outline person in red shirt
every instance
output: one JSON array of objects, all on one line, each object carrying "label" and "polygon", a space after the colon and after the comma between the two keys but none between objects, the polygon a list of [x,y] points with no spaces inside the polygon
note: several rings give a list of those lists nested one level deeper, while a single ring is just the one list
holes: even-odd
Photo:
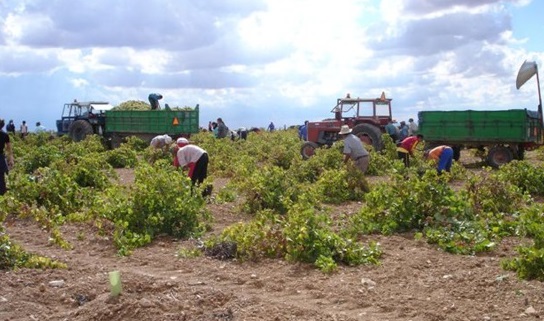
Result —
[{"label": "person in red shirt", "polygon": [[[178,148],[174,158],[173,165],[176,167],[188,168],[188,175],[192,182],[193,186],[197,184],[202,184],[207,177],[207,171],[209,159],[206,151],[197,145],[190,144],[186,138],[181,137],[176,140]],[[211,188],[207,187],[203,192],[203,196],[211,195]]]},{"label": "person in red shirt", "polygon": [[422,141],[423,139],[423,135],[419,134],[415,136],[410,136],[406,138],[401,142],[397,148],[397,151],[399,159],[403,160],[405,166],[408,167],[409,165],[409,158],[414,155],[414,152],[418,143]]}]

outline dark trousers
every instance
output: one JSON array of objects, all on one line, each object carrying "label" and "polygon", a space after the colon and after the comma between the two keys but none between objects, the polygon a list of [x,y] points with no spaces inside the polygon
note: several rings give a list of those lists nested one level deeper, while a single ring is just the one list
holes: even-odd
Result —
[{"label": "dark trousers", "polygon": [[405,167],[409,167],[409,153],[399,152],[398,151],[398,155],[399,159],[403,160]]},{"label": "dark trousers", "polygon": [[[196,163],[195,166],[191,180],[193,185],[197,184],[202,184],[203,182],[207,177],[207,170],[208,166],[209,158],[207,153],[204,153],[199,159]],[[211,195],[212,190],[212,186],[206,186],[202,193],[202,196],[206,196]]]},{"label": "dark trousers", "polygon": [[203,183],[203,182],[207,177],[207,169],[209,160],[208,155],[209,154],[205,153],[199,158],[200,159],[196,162],[192,177],[191,178],[193,185],[197,183]]},{"label": "dark trousers", "polygon": [[8,173],[8,168],[6,160],[4,156],[0,154],[0,195],[4,195],[7,191],[6,182],[6,176]]}]

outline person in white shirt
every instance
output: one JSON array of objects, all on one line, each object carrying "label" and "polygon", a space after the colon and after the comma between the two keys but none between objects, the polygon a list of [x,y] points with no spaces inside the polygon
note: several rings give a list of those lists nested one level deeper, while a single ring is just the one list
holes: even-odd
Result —
[{"label": "person in white shirt", "polygon": [[[207,177],[207,171],[209,159],[206,151],[197,145],[190,144],[186,138],[180,137],[176,142],[179,148],[174,158],[174,166],[177,167],[188,168],[188,175],[191,180],[193,185],[202,184]],[[203,196],[207,196],[211,194],[211,187],[207,187],[203,192]]]},{"label": "person in white shirt", "polygon": [[418,130],[418,125],[414,122],[413,118],[410,118],[409,120],[408,131],[408,135],[411,136],[416,135]]},{"label": "person in white shirt", "polygon": [[151,146],[157,149],[162,148],[169,146],[172,142],[172,138],[169,135],[165,134],[163,135],[159,135],[155,137],[151,140],[150,145]]}]

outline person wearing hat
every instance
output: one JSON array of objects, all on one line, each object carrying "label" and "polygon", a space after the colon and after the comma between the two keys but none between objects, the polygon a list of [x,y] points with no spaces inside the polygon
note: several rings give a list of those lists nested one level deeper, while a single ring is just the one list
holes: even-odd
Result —
[{"label": "person wearing hat", "polygon": [[165,134],[164,135],[160,135],[156,136],[151,140],[150,145],[151,146],[157,149],[167,147],[171,144],[173,140],[172,139],[169,135]]},{"label": "person wearing hat", "polygon": [[[186,138],[181,137],[177,139],[176,143],[179,149],[175,153],[173,165],[176,167],[188,168],[188,175],[192,182],[193,186],[197,184],[202,184],[207,177],[207,171],[209,159],[206,151],[200,147],[190,143]],[[211,188],[206,188],[203,193],[203,197],[211,194]]]},{"label": "person wearing hat", "polygon": [[348,125],[343,125],[340,130],[339,134],[344,140],[344,147],[343,151],[344,157],[344,164],[351,158],[354,162],[356,167],[364,173],[367,171],[369,165],[370,157],[369,153],[364,147],[363,143],[358,137],[351,133],[352,131]]},{"label": "person wearing hat", "polygon": [[445,145],[441,145],[430,150],[425,151],[424,156],[427,159],[433,160],[437,162],[437,171],[440,176],[444,170],[450,172],[453,160],[453,149],[449,146]]},{"label": "person wearing hat", "polygon": [[[4,195],[7,191],[6,182],[5,178],[9,171],[9,168],[13,166],[14,161],[13,153],[10,141],[10,136],[6,132],[2,131],[3,126],[4,128],[5,123],[3,119],[0,119],[0,195]],[[6,153],[7,151],[7,159],[6,157]]]}]

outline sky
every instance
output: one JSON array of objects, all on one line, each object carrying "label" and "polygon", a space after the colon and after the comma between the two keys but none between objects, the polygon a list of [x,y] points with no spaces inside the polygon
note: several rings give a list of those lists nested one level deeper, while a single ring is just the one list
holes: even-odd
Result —
[{"label": "sky", "polygon": [[0,0],[0,86],[1,90],[0,118],[13,119],[17,127],[26,119],[31,131],[38,120],[49,130],[55,130],[55,120],[61,117],[63,104],[72,101],[109,101],[113,106],[129,100],[147,101],[148,93],[162,93],[161,105],[168,103],[171,107],[200,106],[200,126],[207,127],[208,122],[221,117],[231,129],[241,127],[267,127],[271,121],[278,127],[303,124],[304,120],[316,121],[334,116],[330,112],[339,97],[377,98],[383,93],[392,100],[393,118],[399,121],[417,117],[417,112],[425,110],[492,110],[522,108],[537,110],[538,100],[536,76],[517,91],[515,84],[517,73],[524,60],[535,61],[541,70],[544,59],[544,0],[351,0],[321,1],[303,0]]}]

